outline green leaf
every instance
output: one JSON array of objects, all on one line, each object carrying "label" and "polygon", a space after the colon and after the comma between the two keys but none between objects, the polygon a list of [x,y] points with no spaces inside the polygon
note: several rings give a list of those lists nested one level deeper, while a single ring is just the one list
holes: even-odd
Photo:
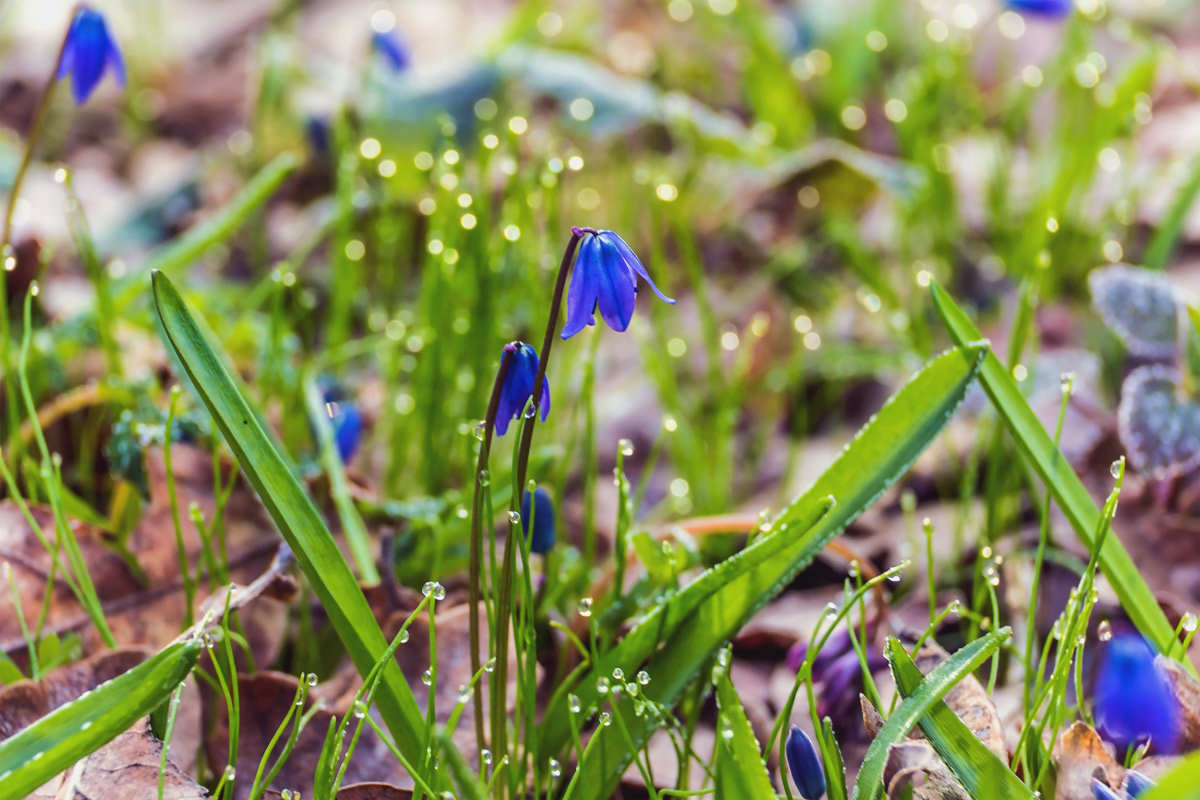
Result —
[{"label": "green leaf", "polygon": [[5,797],[23,797],[59,773],[106,744],[165,701],[192,669],[202,649],[199,640],[190,639],[170,645],[145,662],[50,713],[33,724],[0,743],[0,782]]},{"label": "green leaf", "polygon": [[719,797],[742,798],[769,798],[775,795],[769,775],[763,762],[761,749],[726,669],[721,670],[716,680],[716,697],[720,717],[718,725],[719,734],[715,749],[715,795]]},{"label": "green leaf", "polygon": [[[769,530],[752,545],[712,569],[655,609],[575,685],[565,684],[554,697],[540,729],[538,757],[544,761],[567,744],[570,731],[566,695],[571,690],[579,697],[585,715],[597,709],[596,675],[609,675],[616,666],[633,675],[643,663],[651,678],[643,696],[661,706],[672,708],[699,670],[740,627],[788,583],[838,533],[901,476],[949,420],[974,377],[985,348],[976,346],[949,351],[927,365],[863,428],[821,478],[773,521]],[[634,714],[625,704],[612,708],[623,724],[599,729],[579,765],[579,779],[572,782],[595,797],[609,796],[632,756],[620,731],[629,730],[635,747],[640,747],[656,727],[652,719]]]},{"label": "green leaf", "polygon": [[[919,724],[930,744],[967,790],[970,797],[982,800],[1036,800],[1037,795],[1022,783],[1006,764],[987,748],[944,702],[937,698],[925,705],[927,709]],[[964,648],[926,676],[922,675],[900,643],[894,639],[889,642],[891,667],[899,692],[907,698],[901,706],[927,692],[926,687],[940,669],[969,648]],[[993,651],[1008,639],[1008,629],[992,633],[987,649]],[[985,637],[972,643],[971,648],[990,637]],[[976,666],[991,653],[986,653]]]},{"label": "green leaf", "polygon": [[[156,304],[169,345],[174,350],[244,472],[292,550],[360,674],[367,676],[388,645],[358,584],[314,504],[236,386],[217,353],[213,351],[179,293],[162,272],[154,272],[152,279]],[[375,699],[387,726],[406,757],[414,764],[423,763],[427,727],[410,689],[394,659],[388,659]]]},{"label": "green leaf", "polygon": [[[984,636],[964,647],[934,669],[921,681],[918,689],[908,692],[907,697],[888,717],[868,748],[851,794],[852,800],[877,797],[882,791],[882,780],[889,748],[903,739],[927,711],[959,682],[986,661],[1011,635],[1007,628]],[[896,651],[903,652],[903,647],[893,638],[889,640],[889,655],[894,664]]]},{"label": "green leaf", "polygon": [[[1091,551],[1095,532],[1101,530],[1099,510],[1083,485],[1034,414],[1008,371],[990,351],[984,358],[978,377],[991,401],[1014,436],[1021,450],[1033,465],[1085,546]],[[1136,626],[1162,652],[1171,653],[1177,642],[1174,631],[1142,577],[1117,536],[1106,536],[1098,558],[1101,568],[1117,595],[1124,609]],[[961,346],[979,341],[982,337],[978,329],[946,292],[934,283],[932,288],[934,304],[953,340]]]},{"label": "green leaf", "polygon": [[1140,800],[1200,800],[1200,752],[1193,752],[1161,778],[1155,787],[1141,796]]}]

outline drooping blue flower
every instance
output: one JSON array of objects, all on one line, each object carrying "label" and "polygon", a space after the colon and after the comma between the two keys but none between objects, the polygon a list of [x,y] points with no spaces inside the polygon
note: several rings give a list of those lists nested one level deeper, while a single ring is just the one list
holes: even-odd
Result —
[{"label": "drooping blue flower", "polygon": [[1105,783],[1097,778],[1092,777],[1091,786],[1093,796],[1095,800],[1121,800],[1121,797]]},{"label": "drooping blue flower", "polygon": [[786,759],[794,783],[800,795],[807,800],[817,800],[826,793],[826,782],[820,755],[806,733],[799,727],[793,726],[790,730],[785,746]]},{"label": "drooping blue flower", "polygon": [[[555,542],[555,523],[553,502],[546,490],[538,486],[533,493],[525,490],[521,507],[522,525],[526,534],[530,539],[530,551],[537,554],[544,554],[551,550]],[[530,521],[532,517],[533,526],[532,535],[530,535]]]},{"label": "drooping blue flower", "polygon": [[361,441],[364,427],[364,421],[360,410],[352,399],[346,397],[344,391],[337,385],[329,383],[323,391],[323,398],[334,435],[334,440],[340,458],[343,463],[348,463],[356,452]]},{"label": "drooping blue flower", "polygon": [[[505,345],[504,350],[509,353],[510,362],[501,391],[495,425],[496,434],[502,436],[506,433],[510,421],[521,417],[534,391],[534,383],[539,364],[537,352],[529,345],[518,341]],[[550,399],[547,379],[543,381],[540,398],[540,416],[544,422],[550,410]]]},{"label": "drooping blue flower", "polygon": [[1012,10],[1033,15],[1058,18],[1066,16],[1071,13],[1073,6],[1073,0],[1007,0],[1006,5]]},{"label": "drooping blue flower", "polygon": [[411,64],[411,54],[407,45],[401,38],[394,28],[393,30],[385,32],[374,31],[372,38],[372,50],[381,57],[394,73],[400,73],[408,69]]},{"label": "drooping blue flower", "polygon": [[1167,678],[1155,665],[1155,651],[1140,634],[1129,632],[1115,635],[1101,651],[1094,692],[1095,716],[1099,733],[1116,747],[1118,753],[1123,753],[1131,746],[1150,741],[1153,751],[1159,754],[1172,754],[1177,751],[1181,729],[1181,709]]},{"label": "drooping blue flower", "polygon": [[121,53],[109,31],[103,15],[83,4],[78,8],[67,34],[57,73],[57,79],[61,80],[69,74],[72,80],[72,93],[76,104],[84,104],[104,76],[105,71],[111,69],[115,79],[121,86],[125,84],[125,67]]},{"label": "drooping blue flower", "polygon": [[1125,788],[1126,792],[1130,798],[1137,798],[1151,789],[1155,787],[1156,784],[1146,776],[1135,770],[1130,770],[1126,773]]},{"label": "drooping blue flower", "polygon": [[561,335],[564,340],[571,337],[587,326],[595,324],[596,309],[610,328],[618,332],[626,330],[632,317],[638,287],[637,280],[639,275],[665,303],[674,304],[674,300],[665,296],[654,284],[641,262],[624,241],[612,231],[576,228],[572,231],[581,238],[567,298],[567,319]]}]

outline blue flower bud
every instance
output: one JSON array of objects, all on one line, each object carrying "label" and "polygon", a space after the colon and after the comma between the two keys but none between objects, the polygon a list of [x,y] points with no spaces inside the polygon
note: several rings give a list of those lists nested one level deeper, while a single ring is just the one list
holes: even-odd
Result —
[{"label": "blue flower bud", "polygon": [[1093,795],[1096,800],[1121,800],[1121,797],[1104,782],[1096,778],[1092,778],[1091,785]]},{"label": "blue flower bud", "polygon": [[1125,788],[1126,792],[1130,798],[1137,798],[1154,787],[1156,784],[1143,774],[1134,770],[1129,770],[1126,774]]},{"label": "blue flower bud", "polygon": [[594,323],[596,310],[613,331],[625,331],[631,320],[638,288],[637,279],[639,275],[665,303],[674,304],[674,300],[665,296],[654,284],[641,262],[624,241],[613,231],[576,228],[572,231],[581,238],[567,297],[567,319],[561,335],[563,339],[569,338]]},{"label": "blue flower bud", "polygon": [[1012,10],[1029,14],[1048,17],[1064,17],[1070,14],[1073,7],[1073,0],[1007,0],[1006,5]]},{"label": "blue flower bud", "polygon": [[400,37],[398,33],[394,30],[386,32],[374,32],[372,39],[372,48],[395,73],[404,72],[411,64],[411,54],[408,47]]},{"label": "blue flower bud", "polygon": [[[556,542],[554,509],[553,502],[547,492],[539,486],[533,493],[525,490],[521,506],[521,521],[526,535],[530,537],[530,550],[537,554],[546,554]],[[533,525],[532,535],[530,536],[530,524],[531,518]]]},{"label": "blue flower bud", "polygon": [[826,793],[826,784],[821,757],[806,733],[799,727],[793,726],[790,730],[785,746],[786,759],[793,781],[800,795],[807,800],[817,800]]},{"label": "blue flower bud", "polygon": [[59,81],[69,74],[72,80],[72,93],[76,104],[83,104],[90,96],[107,70],[111,69],[118,84],[125,85],[125,68],[122,56],[109,31],[103,15],[86,5],[81,5],[77,10],[67,34],[56,76]]},{"label": "blue flower bud", "polygon": [[1140,634],[1130,632],[1116,635],[1101,649],[1094,691],[1095,711],[1098,733],[1123,753],[1130,747],[1149,741],[1154,752],[1161,754],[1173,754],[1177,751],[1181,729],[1181,710],[1167,678],[1159,671],[1155,663],[1155,651]]},{"label": "blue flower bud", "polygon": [[346,397],[342,388],[330,380],[321,379],[325,385],[322,393],[339,456],[343,463],[348,463],[356,452],[361,441],[364,427],[364,422],[361,411],[353,401]]},{"label": "blue flower bud", "polygon": [[[504,346],[510,362],[501,391],[495,425],[496,434],[502,436],[506,433],[510,421],[521,417],[533,393],[535,380],[539,362],[537,353],[531,346],[522,342],[516,341]],[[543,380],[540,397],[540,416],[544,422],[550,410],[550,400],[547,380]]]}]

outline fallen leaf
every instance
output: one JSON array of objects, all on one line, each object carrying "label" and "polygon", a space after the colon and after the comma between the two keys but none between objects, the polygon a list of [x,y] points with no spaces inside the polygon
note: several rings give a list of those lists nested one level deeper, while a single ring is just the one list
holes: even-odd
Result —
[{"label": "fallen leaf", "polygon": [[365,782],[345,786],[338,791],[336,800],[411,800],[414,793],[410,790],[403,789],[388,784],[372,782]]},{"label": "fallen leaf", "polygon": [[1055,800],[1095,800],[1090,784],[1093,778],[1099,779],[1115,790],[1120,788],[1125,771],[1123,767],[1115,761],[1096,732],[1092,728],[1081,722],[1075,722],[1071,727],[1062,733],[1052,752],[1052,757],[1058,768],[1058,776]]},{"label": "fallen leaf", "polygon": [[[944,702],[991,752],[1003,761],[1008,759],[1002,724],[994,703],[980,682],[972,675],[968,675],[956,684],[945,696]],[[935,667],[949,657],[948,653],[935,642],[930,639],[924,642],[914,658],[914,662],[923,674],[927,674]]]}]

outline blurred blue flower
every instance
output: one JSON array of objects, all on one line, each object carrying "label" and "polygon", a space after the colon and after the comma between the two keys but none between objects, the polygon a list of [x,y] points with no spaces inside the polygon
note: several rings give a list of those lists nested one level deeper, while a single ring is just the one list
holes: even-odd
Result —
[{"label": "blurred blue flower", "polygon": [[1064,17],[1070,14],[1073,7],[1073,0],[1007,0],[1006,5],[1012,10],[1033,15],[1052,17]]},{"label": "blurred blue flower", "polygon": [[1129,770],[1126,774],[1125,788],[1126,792],[1130,798],[1137,798],[1154,787],[1156,784],[1143,774],[1134,770]]},{"label": "blurred blue flower", "polygon": [[807,800],[817,800],[826,793],[826,782],[820,755],[810,739],[801,728],[793,726],[790,730],[785,746],[786,759],[794,783],[800,795]]},{"label": "blurred blue flower", "polygon": [[305,122],[305,130],[308,141],[314,155],[324,159],[331,153],[331,130],[329,117],[320,115],[310,115]]},{"label": "blurred blue flower", "polygon": [[1091,783],[1092,793],[1095,800],[1121,800],[1121,796],[1114,791],[1104,782],[1096,778],[1092,778]]},{"label": "blurred blue flower", "polygon": [[676,303],[658,290],[640,261],[625,242],[613,231],[576,228],[572,232],[582,237],[568,293],[567,304],[567,319],[562,334],[563,340],[571,337],[587,326],[596,324],[594,314],[597,309],[605,322],[615,331],[625,331],[632,317],[638,288],[637,281],[638,275],[647,282],[660,299],[670,304]]},{"label": "blurred blue flower", "polygon": [[343,463],[348,463],[357,450],[362,438],[364,423],[361,411],[351,399],[346,398],[340,387],[331,385],[323,390],[323,398],[330,421],[338,453]]},{"label": "blurred blue flower", "polygon": [[[534,391],[534,383],[539,364],[537,352],[529,345],[518,341],[505,345],[504,350],[510,354],[510,362],[501,392],[495,426],[496,434],[502,436],[506,433],[510,421],[521,417]],[[547,379],[542,382],[540,402],[540,416],[544,422],[550,410],[550,399]]]},{"label": "blurred blue flower", "polygon": [[1140,634],[1129,632],[1115,635],[1100,653],[1094,692],[1095,716],[1099,733],[1116,747],[1120,755],[1131,746],[1139,745],[1149,740],[1153,751],[1160,754],[1176,753],[1181,732],[1181,709],[1168,681],[1155,665],[1155,651]]},{"label": "blurred blue flower", "polygon": [[72,79],[72,93],[76,104],[83,104],[90,96],[103,77],[106,70],[111,69],[118,84],[125,85],[125,67],[121,53],[110,33],[102,14],[83,4],[78,8],[67,34],[57,73],[57,79],[61,80],[70,74]]},{"label": "blurred blue flower", "polygon": [[527,536],[530,536],[530,520],[532,516],[533,530],[530,539],[530,551],[537,554],[544,554],[551,550],[555,542],[555,522],[553,501],[543,488],[537,487],[533,493],[526,490],[523,497],[521,508],[522,525]]},{"label": "blurred blue flower", "polygon": [[394,73],[401,73],[411,66],[411,54],[407,44],[403,41],[398,33],[394,29],[387,32],[374,32],[372,38],[372,50],[381,56]]}]

